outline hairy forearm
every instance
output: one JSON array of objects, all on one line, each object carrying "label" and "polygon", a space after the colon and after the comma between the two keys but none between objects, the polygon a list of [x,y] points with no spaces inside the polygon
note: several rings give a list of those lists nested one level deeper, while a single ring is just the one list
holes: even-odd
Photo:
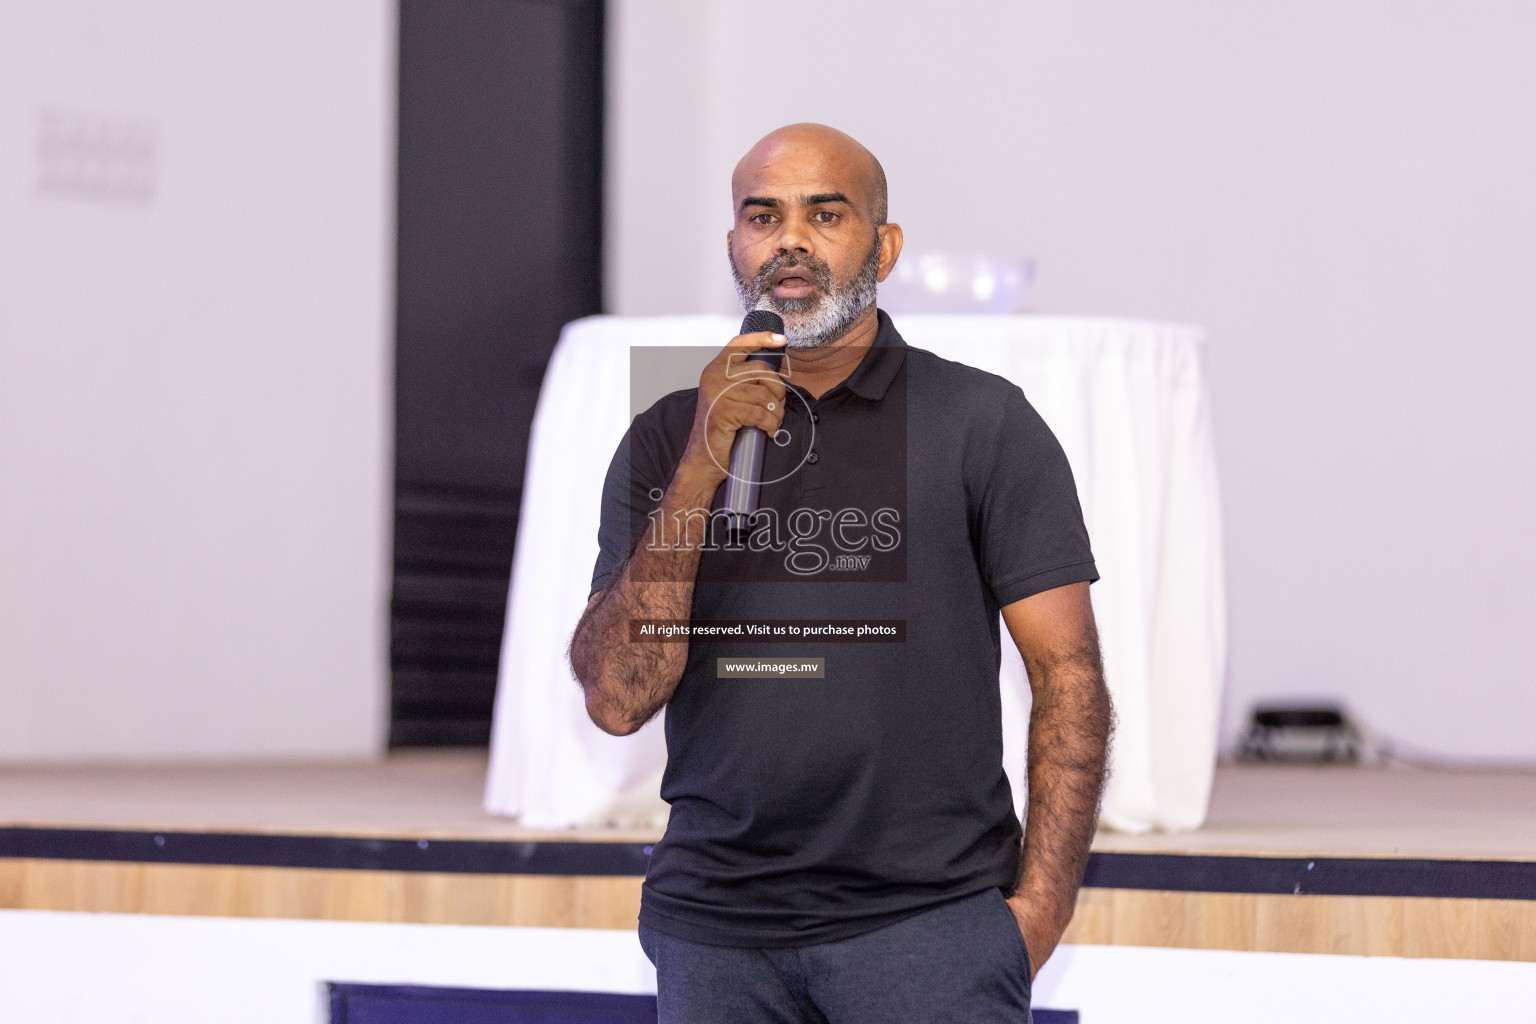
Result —
[{"label": "hairy forearm", "polygon": [[[643,619],[685,619],[690,617],[693,590],[703,538],[686,534],[658,546],[649,534],[641,540],[611,586],[584,613],[573,636],[569,654],[573,670],[584,691],[588,714],[601,729],[617,736],[634,732],[659,711],[676,689],[687,660],[688,642],[639,642],[630,636],[630,622]],[[677,512],[709,508],[718,481],[679,468],[661,501],[661,529],[667,529]]]},{"label": "hairy forearm", "polygon": [[1028,756],[1028,805],[1018,893],[1036,907],[1060,934],[1070,921],[1095,830],[1105,776],[1108,746],[1113,724],[1113,712],[1095,642],[1092,649],[1028,665],[1035,695],[1030,724]]}]

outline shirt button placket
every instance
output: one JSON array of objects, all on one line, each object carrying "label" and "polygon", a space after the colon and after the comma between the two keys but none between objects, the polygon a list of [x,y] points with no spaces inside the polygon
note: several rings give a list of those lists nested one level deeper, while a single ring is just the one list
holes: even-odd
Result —
[{"label": "shirt button placket", "polygon": [[820,450],[824,447],[825,438],[820,425],[821,417],[819,411],[813,409],[810,413],[811,430],[807,440],[811,447],[805,456],[802,471],[805,477],[805,492],[816,492],[820,490],[817,473],[813,469],[821,460]]}]

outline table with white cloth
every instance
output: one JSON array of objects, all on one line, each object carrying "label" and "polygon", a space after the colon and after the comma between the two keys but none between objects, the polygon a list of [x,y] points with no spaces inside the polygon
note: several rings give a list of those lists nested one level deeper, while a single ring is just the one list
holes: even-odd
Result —
[{"label": "table with white cloth", "polygon": [[[1200,331],[1187,326],[1119,319],[1030,316],[894,316],[906,343],[1015,381],[1056,434],[1072,466],[1101,579],[1090,588],[1118,722],[1101,822],[1130,832],[1197,828],[1205,818],[1217,752],[1217,722],[1226,651],[1223,548],[1209,403],[1202,372]],[[700,346],[699,366],[738,331],[738,321],[723,317],[603,317],[575,321],[566,327],[549,365],[533,424],[495,706],[486,807],[540,830],[578,826],[659,827],[667,819],[659,788],[666,755],[660,717],[630,737],[609,737],[590,722],[566,659],[566,646],[587,601],[597,542],[602,487],[609,463],[631,419],[630,347]],[[1000,675],[1005,764],[1018,808],[1024,804],[1029,692],[1021,660],[1005,631]]]}]

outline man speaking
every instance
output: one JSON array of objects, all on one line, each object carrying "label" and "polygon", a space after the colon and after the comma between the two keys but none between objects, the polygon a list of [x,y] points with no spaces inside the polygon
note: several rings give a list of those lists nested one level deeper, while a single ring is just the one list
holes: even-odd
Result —
[{"label": "man speaking", "polygon": [[[607,474],[592,597],[571,642],[571,662],[593,721],[610,734],[631,734],[665,707],[668,762],[661,789],[672,810],[643,887],[639,936],[656,969],[662,1023],[1027,1021],[1032,975],[1051,954],[1072,915],[1102,792],[1111,715],[1087,587],[1097,576],[1069,467],[1056,439],[1013,383],[906,345],[874,299],[903,247],[900,227],[887,221],[886,177],[876,158],[853,139],[826,126],[802,124],[773,131],[742,158],[732,177],[734,220],[727,247],[744,308],[779,313],[785,329],[737,336],[703,369],[698,388],[666,396],[634,421]],[[1021,830],[1002,765],[999,611],[1023,657],[1032,689],[1026,826]],[[733,446],[743,426],[766,433],[757,512],[742,535],[718,528]],[[779,373],[745,357],[763,349],[785,353]],[[653,623],[696,624],[698,632],[646,633]]]}]

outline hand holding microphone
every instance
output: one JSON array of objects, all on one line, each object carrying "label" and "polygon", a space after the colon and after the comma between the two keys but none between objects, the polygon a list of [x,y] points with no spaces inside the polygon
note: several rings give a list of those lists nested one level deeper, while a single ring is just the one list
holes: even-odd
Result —
[{"label": "hand holding microphone", "polygon": [[[723,506],[727,513],[727,527],[730,540],[739,544],[747,534],[750,517],[758,510],[764,458],[769,437],[777,431],[783,415],[783,383],[779,382],[779,400],[775,404],[778,415],[772,433],[753,425],[739,427],[732,451]],[[742,335],[761,330],[769,330],[776,336],[782,336],[785,324],[779,314],[766,310],[754,310],[746,315],[742,325]],[[747,360],[761,363],[777,374],[782,363],[783,351],[760,350],[748,356]]]},{"label": "hand holding microphone", "polygon": [[733,515],[731,526],[733,534],[757,506],[763,456],[769,439],[778,431],[783,418],[786,387],[777,372],[784,344],[782,317],[770,311],[758,310],[747,314],[741,332],[706,366],[701,376],[694,424],[680,470],[686,469],[707,483],[711,491],[724,479],[726,483],[726,507]]}]

